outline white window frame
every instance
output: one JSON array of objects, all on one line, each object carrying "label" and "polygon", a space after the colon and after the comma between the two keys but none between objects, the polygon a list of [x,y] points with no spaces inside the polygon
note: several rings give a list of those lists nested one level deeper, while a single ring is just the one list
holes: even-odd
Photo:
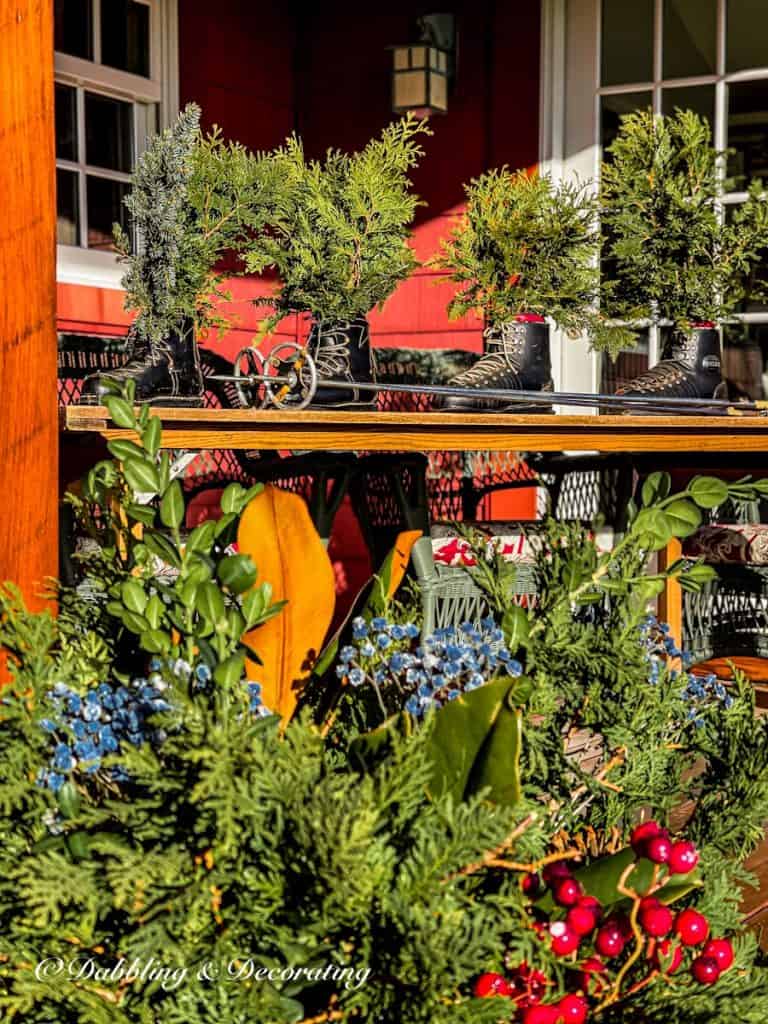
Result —
[{"label": "white window frame", "polygon": [[[638,92],[651,92],[654,113],[661,111],[662,89],[714,85],[715,121],[713,143],[720,151],[727,146],[728,102],[728,85],[758,79],[768,80],[768,67],[725,73],[727,0],[717,0],[716,73],[683,78],[663,79],[662,59],[663,0],[655,0],[653,80],[610,86],[601,86],[601,22],[602,0],[542,0],[540,136],[540,165],[543,173],[549,173],[557,180],[572,178],[597,181],[600,169],[600,109],[602,96]],[[590,351],[586,339],[564,340],[556,331],[553,346],[553,372],[556,387],[568,390],[598,391],[600,379],[600,355]],[[649,362],[658,360],[658,328],[651,327],[649,341]],[[736,319],[749,323],[768,323],[768,312],[740,314]],[[725,205],[741,202],[747,197],[745,191],[722,195],[721,202]]]},{"label": "white window frame", "polygon": [[[158,127],[162,129],[172,123],[179,111],[178,31],[178,0],[136,0],[150,7],[150,77],[146,78],[100,64],[100,0],[93,0],[94,62],[55,51],[54,56],[55,82],[76,88],[77,109],[78,151],[80,159],[84,159],[84,91],[98,93],[134,103],[134,153],[140,153],[147,135],[140,104],[157,104]],[[57,282],[119,289],[123,271],[116,254],[83,247],[57,244]],[[85,200],[85,164],[57,159],[57,167],[81,172],[79,179],[79,203],[82,219]],[[112,180],[128,181],[131,175],[111,170],[101,175]],[[88,175],[99,175],[99,169],[87,167]]]}]

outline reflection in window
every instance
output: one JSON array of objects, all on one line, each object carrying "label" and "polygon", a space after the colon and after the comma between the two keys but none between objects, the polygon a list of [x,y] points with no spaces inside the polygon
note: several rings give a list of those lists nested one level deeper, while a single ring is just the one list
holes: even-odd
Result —
[{"label": "reflection in window", "polygon": [[766,26],[767,0],[727,0],[726,61],[726,72],[732,72],[752,68],[768,68],[768,33]]},{"label": "reflection in window", "polygon": [[601,80],[603,85],[629,84],[651,80],[653,76],[653,50],[654,0],[602,0],[602,73]]},{"label": "reflection in window", "polygon": [[57,243],[64,245],[79,245],[79,224],[78,175],[74,172],[56,168],[57,219]]},{"label": "reflection in window", "polygon": [[91,0],[54,0],[54,50],[86,60],[93,60],[91,8]]},{"label": "reflection in window", "polygon": [[76,90],[58,83],[55,86],[55,146],[56,158],[76,162],[78,158],[77,147]]},{"label": "reflection in window", "polygon": [[86,162],[90,165],[125,172],[131,172],[133,161],[133,109],[132,104],[109,97],[87,92],[85,98],[86,144]]},{"label": "reflection in window", "polygon": [[126,212],[123,201],[129,187],[127,183],[89,175],[87,179],[87,209],[88,243],[89,248],[110,250],[114,248],[113,233],[113,225],[116,221],[126,227]]},{"label": "reflection in window", "polygon": [[764,399],[768,393],[768,324],[727,324],[723,330],[723,372],[729,388],[729,398],[747,397],[754,400]]},{"label": "reflection in window", "polygon": [[680,78],[714,73],[716,69],[716,0],[664,0],[663,19],[663,79]]},{"label": "reflection in window", "polygon": [[728,146],[735,151],[729,159],[729,176],[735,178],[735,190],[742,189],[751,177],[768,177],[768,79],[731,84],[729,88],[728,109]]},{"label": "reflection in window", "polygon": [[101,37],[102,63],[108,66],[146,77],[150,76],[150,10],[148,5],[130,0],[101,0]]}]

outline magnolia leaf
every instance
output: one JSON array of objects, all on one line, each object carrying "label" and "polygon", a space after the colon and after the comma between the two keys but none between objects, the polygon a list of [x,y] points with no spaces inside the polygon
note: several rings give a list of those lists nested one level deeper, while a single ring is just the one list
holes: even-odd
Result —
[{"label": "magnolia leaf", "polygon": [[312,522],[305,502],[295,494],[267,484],[249,503],[241,516],[237,538],[239,554],[249,556],[258,570],[260,580],[270,583],[276,600],[288,602],[283,611],[244,635],[243,642],[257,649],[263,664],[256,667],[250,659],[246,664],[247,677],[261,682],[263,704],[286,720],[293,714],[301,689],[323,645],[335,609],[335,577],[328,553]]},{"label": "magnolia leaf", "polygon": [[437,711],[428,745],[428,750],[433,768],[430,789],[435,798],[450,793],[455,803],[475,793],[480,785],[492,787],[488,797],[492,801],[508,804],[520,798],[520,749],[522,721],[518,708],[511,707],[508,698],[519,680],[502,677],[461,695]]}]

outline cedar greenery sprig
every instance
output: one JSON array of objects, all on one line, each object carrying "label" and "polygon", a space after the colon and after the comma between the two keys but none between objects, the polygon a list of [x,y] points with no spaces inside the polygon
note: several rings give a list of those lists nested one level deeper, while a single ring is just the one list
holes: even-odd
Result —
[{"label": "cedar greenery sprig", "polygon": [[385,128],[379,139],[372,140],[363,150],[352,155],[329,149],[323,162],[306,159],[301,140],[294,135],[268,159],[275,185],[268,226],[252,235],[242,249],[248,271],[259,273],[272,268],[277,271],[281,283],[276,295],[261,301],[275,306],[276,312],[266,320],[265,327],[269,331],[289,312],[307,312],[317,319],[337,320],[364,316],[375,307],[380,307],[400,282],[409,276],[418,263],[409,242],[410,229],[419,201],[411,190],[410,174],[423,153],[418,137],[431,134],[426,122],[409,115]]},{"label": "cedar greenery sprig", "polygon": [[431,264],[450,273],[450,279],[461,286],[447,308],[452,319],[473,311],[483,317],[487,326],[495,327],[525,313],[548,315],[568,334],[589,333],[602,347],[622,347],[622,328],[608,324],[595,309],[600,277],[597,262],[597,201],[587,184],[564,182],[556,184],[549,177],[504,167],[488,171],[465,186],[467,212]]},{"label": "cedar greenery sprig", "polygon": [[738,208],[732,218],[721,216],[717,208],[721,154],[712,146],[709,123],[690,110],[678,110],[668,118],[645,110],[626,115],[603,165],[600,196],[603,252],[608,276],[602,290],[602,305],[607,314],[629,320],[665,321],[684,331],[695,321],[720,321],[734,312],[749,290],[759,294],[760,282],[750,278],[764,249],[768,222],[768,207],[760,182],[750,184],[748,201]]},{"label": "cedar greenery sprig", "polygon": [[160,342],[190,318],[198,329],[224,326],[216,304],[229,295],[221,288],[222,276],[214,269],[224,254],[238,245],[244,234],[261,226],[268,203],[270,165],[235,142],[225,142],[217,128],[205,137],[200,128],[200,107],[189,103],[172,127],[153,137],[137,162],[125,204],[130,216],[131,233],[114,224],[115,245],[126,270],[122,282],[126,292],[126,308],[139,312],[133,327],[139,339]]}]

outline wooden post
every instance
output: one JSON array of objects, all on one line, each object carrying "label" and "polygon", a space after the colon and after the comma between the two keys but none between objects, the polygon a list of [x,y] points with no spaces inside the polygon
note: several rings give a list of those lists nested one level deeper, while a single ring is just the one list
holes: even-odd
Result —
[{"label": "wooden post", "polygon": [[0,582],[11,580],[21,587],[31,606],[40,607],[39,591],[44,577],[57,574],[57,520],[58,433],[56,385],[55,264],[55,233],[56,229],[52,3],[37,0],[0,0],[0,198],[0,459]]}]

